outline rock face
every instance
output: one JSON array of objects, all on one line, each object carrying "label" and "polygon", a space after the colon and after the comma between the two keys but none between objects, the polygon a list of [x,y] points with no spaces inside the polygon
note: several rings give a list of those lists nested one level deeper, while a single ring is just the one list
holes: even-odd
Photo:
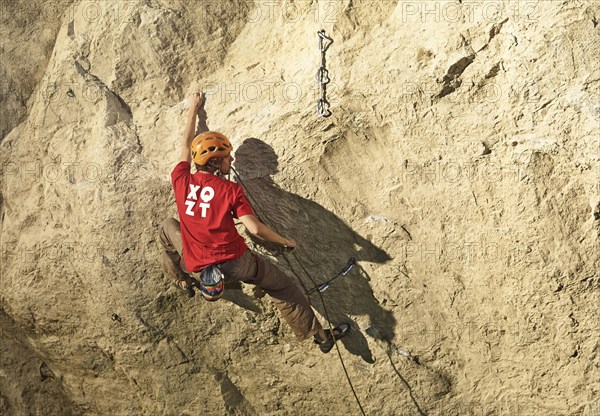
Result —
[{"label": "rock face", "polygon": [[[257,414],[360,414],[335,351],[325,356],[310,342],[298,343],[267,298],[254,298],[250,287],[228,289],[226,299],[214,304],[183,298],[163,279],[157,233],[162,220],[176,214],[169,174],[177,159],[185,118],[186,96],[199,89],[207,92],[207,125],[230,136],[236,149],[236,166],[259,215],[274,228],[300,243],[294,254],[279,252],[248,239],[250,245],[299,278],[304,287],[331,277],[353,256],[359,266],[322,295],[310,297],[318,314],[334,322],[351,321],[354,331],[338,347],[365,414],[396,415],[600,415],[600,73],[598,65],[600,7],[593,1],[392,1],[196,2],[152,0],[129,2],[3,2],[2,7],[1,208],[2,262],[0,294],[0,414]],[[324,28],[335,41],[327,52],[332,118],[321,119],[314,114],[318,91],[314,75],[321,61],[316,32]]]}]

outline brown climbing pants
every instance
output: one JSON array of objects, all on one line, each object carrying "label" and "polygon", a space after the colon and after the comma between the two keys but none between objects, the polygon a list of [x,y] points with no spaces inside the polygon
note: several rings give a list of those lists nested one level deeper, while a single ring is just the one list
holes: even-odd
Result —
[{"label": "brown climbing pants", "polygon": [[[240,281],[258,286],[270,296],[272,300],[292,329],[298,339],[303,340],[317,333],[322,327],[311,308],[308,300],[298,287],[289,277],[270,262],[261,259],[248,249],[240,258],[222,263],[218,266],[224,275],[227,282]],[[160,232],[160,240],[163,247],[163,267],[166,277],[175,280],[183,279],[188,272],[181,260],[182,252],[182,245],[179,222],[172,217],[163,222]]]}]

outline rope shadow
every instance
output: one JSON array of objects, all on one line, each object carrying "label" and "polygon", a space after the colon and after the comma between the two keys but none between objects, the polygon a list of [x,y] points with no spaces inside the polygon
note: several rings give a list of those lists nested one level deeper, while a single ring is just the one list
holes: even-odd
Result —
[{"label": "rope shadow", "polygon": [[390,353],[388,350],[387,355],[391,365],[393,369],[401,381],[407,389],[410,397],[420,416],[427,416],[426,412],[422,410],[413,393],[412,388],[406,380],[399,371],[393,361]]}]

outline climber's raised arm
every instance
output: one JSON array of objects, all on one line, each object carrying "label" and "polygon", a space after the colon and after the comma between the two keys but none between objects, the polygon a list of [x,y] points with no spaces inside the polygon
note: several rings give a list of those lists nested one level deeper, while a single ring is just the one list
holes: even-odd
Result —
[{"label": "climber's raised arm", "polygon": [[187,122],[182,141],[181,151],[179,161],[184,161],[191,162],[191,152],[190,147],[195,135],[196,122],[198,111],[202,106],[204,99],[204,94],[201,92],[196,92],[189,97],[189,106]]}]

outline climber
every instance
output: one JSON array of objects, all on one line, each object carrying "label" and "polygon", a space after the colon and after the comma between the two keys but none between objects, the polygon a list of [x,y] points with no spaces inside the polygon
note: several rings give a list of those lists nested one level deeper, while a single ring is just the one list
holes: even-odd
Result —
[{"label": "climber", "polygon": [[[341,324],[332,330],[325,330],[316,317],[308,300],[291,279],[270,262],[262,259],[247,248],[246,243],[234,227],[234,218],[238,218],[250,233],[266,241],[279,244],[293,250],[297,245],[295,241],[283,237],[263,223],[255,216],[241,186],[220,176],[228,173],[234,159],[231,154],[233,148],[227,137],[219,133],[206,131],[194,136],[197,115],[204,103],[204,93],[195,93],[190,98],[190,106],[179,161],[171,173],[172,181],[180,222],[170,217],[163,223],[160,233],[160,240],[163,246],[163,264],[165,275],[190,297],[194,295],[194,287],[198,286],[203,297],[210,301],[218,300],[224,292],[224,281],[240,281],[258,286],[270,296],[298,339],[303,340],[311,336],[325,354],[332,349],[336,340],[346,335],[351,327],[347,324]],[[195,165],[197,173],[191,174],[191,160]]]}]

